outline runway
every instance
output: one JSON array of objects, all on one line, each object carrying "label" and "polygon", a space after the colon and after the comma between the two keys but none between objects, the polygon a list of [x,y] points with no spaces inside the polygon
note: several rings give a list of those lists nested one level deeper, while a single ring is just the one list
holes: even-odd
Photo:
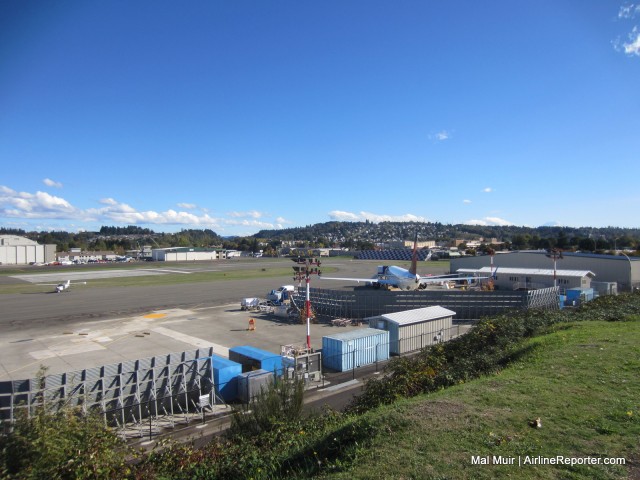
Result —
[{"label": "runway", "polygon": [[[197,348],[210,345],[223,356],[231,346],[251,345],[279,354],[281,344],[304,344],[306,340],[306,324],[289,324],[269,315],[252,314],[240,310],[240,300],[245,297],[264,297],[267,292],[284,284],[294,284],[291,276],[136,287],[77,288],[61,293],[29,293],[0,295],[2,310],[0,314],[0,380],[32,378],[41,366],[47,367],[49,373],[58,373]],[[88,269],[78,272],[42,270],[38,273],[13,275],[12,280],[17,282],[46,283],[69,279],[87,281],[98,278],[152,274],[205,271],[255,268],[255,263],[228,262],[213,265],[209,262],[184,265],[154,264],[153,268],[133,269],[112,268],[107,270]],[[375,269],[375,263],[332,260],[325,263],[335,266],[341,276],[370,275]],[[320,324],[311,326],[312,347],[320,349],[322,336],[338,328]],[[267,259],[260,266],[292,266],[291,260]],[[256,332],[247,331],[248,321],[252,316],[256,322]],[[342,288],[341,283],[322,282],[323,288]],[[315,286],[321,283],[315,277],[311,282]]]}]

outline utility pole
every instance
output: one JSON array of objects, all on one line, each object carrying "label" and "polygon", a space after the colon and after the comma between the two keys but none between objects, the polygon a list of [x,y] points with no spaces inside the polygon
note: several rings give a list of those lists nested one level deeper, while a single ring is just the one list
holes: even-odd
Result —
[{"label": "utility pole", "polygon": [[557,260],[562,259],[563,259],[562,251],[556,248],[552,248],[546,256],[549,258],[553,259],[554,271],[554,276],[553,274],[554,282],[554,287],[557,287],[557,272],[556,274],[557,268]]},{"label": "utility pole", "polygon": [[310,298],[310,276],[314,274],[320,276],[321,272],[319,268],[321,264],[320,260],[316,258],[306,257],[299,257],[297,258],[291,259],[298,265],[293,267],[294,273],[293,279],[300,282],[303,278],[306,283],[306,289],[305,310],[307,325],[307,347],[311,352],[310,329],[311,305]]}]

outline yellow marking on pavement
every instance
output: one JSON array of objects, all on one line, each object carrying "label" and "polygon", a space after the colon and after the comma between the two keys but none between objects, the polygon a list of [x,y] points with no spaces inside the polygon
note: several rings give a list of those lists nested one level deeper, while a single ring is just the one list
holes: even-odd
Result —
[{"label": "yellow marking on pavement", "polygon": [[143,318],[153,319],[157,319],[166,317],[166,314],[158,313],[154,313],[156,314],[149,314],[144,316]]}]

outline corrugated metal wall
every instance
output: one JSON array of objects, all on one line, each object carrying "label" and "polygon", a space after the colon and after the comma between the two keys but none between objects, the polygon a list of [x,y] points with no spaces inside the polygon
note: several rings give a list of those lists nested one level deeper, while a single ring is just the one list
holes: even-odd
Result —
[{"label": "corrugated metal wall", "polygon": [[445,341],[450,339],[452,327],[452,317],[444,318],[404,325],[399,325],[393,322],[386,321],[390,335],[390,354],[399,355],[418,350],[427,346]]},{"label": "corrugated metal wall", "polygon": [[[441,306],[456,312],[456,320],[471,320],[499,314],[507,310],[530,308],[539,308],[558,309],[558,288],[553,287],[532,291],[500,291],[488,292],[440,290],[428,291],[386,291],[365,288],[351,291],[310,288],[310,298],[313,309],[319,314],[339,318],[361,319],[391,313],[432,306]],[[304,304],[304,292],[298,290],[292,297],[298,305]]]},{"label": "corrugated metal wall", "polygon": [[324,367],[340,372],[352,370],[356,367],[372,364],[379,361],[383,361],[389,359],[389,332],[370,328],[366,328],[333,335],[325,336],[322,340],[322,361]]}]

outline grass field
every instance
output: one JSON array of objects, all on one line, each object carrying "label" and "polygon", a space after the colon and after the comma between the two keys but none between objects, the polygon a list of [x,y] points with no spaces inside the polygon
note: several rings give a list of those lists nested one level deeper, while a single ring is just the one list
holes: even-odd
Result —
[{"label": "grass field", "polygon": [[[330,475],[324,478],[349,479],[486,479],[502,478],[533,479],[593,479],[640,478],[640,318],[625,322],[584,322],[564,325],[547,334],[530,340],[524,344],[522,357],[497,375],[486,377],[433,394],[402,401],[368,413],[371,423],[384,424],[388,434],[374,439],[372,445],[360,450],[355,465],[344,473]],[[623,458],[627,465],[517,465],[522,462],[558,457],[578,459],[588,457],[599,463],[611,458]],[[514,461],[514,465],[473,465],[473,456],[490,460]],[[542,427],[534,428],[529,423],[539,417]]]},{"label": "grass field", "polygon": [[[228,281],[261,278],[284,277],[290,277],[292,273],[292,263],[287,259],[279,265],[272,265],[262,266],[259,262],[252,268],[234,269],[226,269],[222,271],[195,271],[187,275],[183,274],[172,274],[137,276],[123,276],[110,278],[89,280],[84,288],[101,288],[115,286],[133,287],[223,281]],[[172,268],[179,269],[185,265],[178,263],[143,262],[141,263],[118,263],[106,265],[99,264],[93,265],[41,267],[37,269],[29,266],[10,267],[0,270],[0,277],[9,277],[15,275],[60,273],[60,268],[67,272],[90,272],[109,271],[115,269],[140,270],[158,268],[168,269]],[[10,283],[2,282],[0,286],[0,294],[31,293],[39,291],[49,291],[50,287],[26,283]],[[420,263],[420,271],[425,272],[429,271],[440,272],[449,267],[449,261]],[[338,271],[338,267],[322,265],[323,274],[332,274]],[[408,269],[410,262],[399,262],[398,265]],[[372,267],[371,276],[376,268]],[[54,283],[49,280],[42,283]]]}]

